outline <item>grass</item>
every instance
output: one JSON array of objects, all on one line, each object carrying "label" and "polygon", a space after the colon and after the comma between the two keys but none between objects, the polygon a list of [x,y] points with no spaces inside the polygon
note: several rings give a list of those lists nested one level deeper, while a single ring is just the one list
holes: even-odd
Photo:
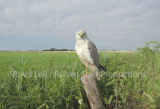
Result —
[{"label": "grass", "polygon": [[[56,53],[50,52],[0,52],[0,104],[0,108],[7,109],[22,109],[20,108],[29,109],[70,109],[86,109],[90,108],[85,93],[83,86],[80,80],[81,75],[85,69],[84,65],[80,62],[76,54],[77,53],[54,52]],[[102,81],[97,81],[100,92],[104,105],[108,108],[120,108],[124,109],[131,108],[141,108],[146,109],[151,108],[160,108],[160,74],[160,56],[158,52],[152,52],[155,51],[150,48],[145,47],[138,52],[125,53],[121,53],[107,52],[99,53],[100,57],[100,63],[107,69],[107,73],[102,75]]]}]

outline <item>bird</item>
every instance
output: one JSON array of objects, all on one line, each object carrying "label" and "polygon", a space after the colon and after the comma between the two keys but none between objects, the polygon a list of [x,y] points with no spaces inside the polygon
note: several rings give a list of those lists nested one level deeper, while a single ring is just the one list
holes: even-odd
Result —
[{"label": "bird", "polygon": [[86,73],[84,75],[88,74],[88,69],[92,70],[90,71],[93,72],[95,74],[99,74],[99,72],[106,72],[106,70],[99,62],[99,57],[97,49],[94,43],[90,41],[88,37],[86,32],[83,30],[81,30],[77,32],[76,35],[76,40],[75,49],[78,56],[81,62],[85,65],[86,69]]}]

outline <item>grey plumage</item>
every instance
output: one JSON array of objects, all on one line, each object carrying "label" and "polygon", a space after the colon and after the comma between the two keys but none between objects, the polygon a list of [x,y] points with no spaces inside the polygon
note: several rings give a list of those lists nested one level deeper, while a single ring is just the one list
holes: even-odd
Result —
[{"label": "grey plumage", "polygon": [[94,46],[94,42],[93,44],[90,40],[88,43],[88,48],[90,52],[91,56],[91,57],[93,60],[95,64],[100,71],[102,71],[106,72],[106,69],[101,65],[100,65],[99,61],[99,57],[97,49],[95,45]]},{"label": "grey plumage", "polygon": [[101,71],[107,72],[106,71],[106,69],[101,65],[100,65],[99,61],[99,57],[97,49],[95,45],[91,42],[87,36],[87,35],[85,31],[78,31],[76,34],[76,43],[75,48],[78,56],[82,63],[84,63],[86,67],[87,68],[91,69],[92,72],[97,73]]}]

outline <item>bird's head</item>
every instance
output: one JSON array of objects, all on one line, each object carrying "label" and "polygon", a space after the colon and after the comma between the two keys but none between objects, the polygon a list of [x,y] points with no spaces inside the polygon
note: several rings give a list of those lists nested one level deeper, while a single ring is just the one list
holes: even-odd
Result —
[{"label": "bird's head", "polygon": [[88,39],[87,34],[84,30],[81,30],[77,32],[76,35],[76,39],[79,40],[83,40]]}]

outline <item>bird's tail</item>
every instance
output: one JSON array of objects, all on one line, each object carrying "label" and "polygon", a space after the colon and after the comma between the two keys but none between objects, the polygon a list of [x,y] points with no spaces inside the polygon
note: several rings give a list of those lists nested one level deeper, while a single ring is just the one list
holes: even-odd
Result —
[{"label": "bird's tail", "polygon": [[99,70],[105,72],[106,72],[106,70],[101,64]]}]

